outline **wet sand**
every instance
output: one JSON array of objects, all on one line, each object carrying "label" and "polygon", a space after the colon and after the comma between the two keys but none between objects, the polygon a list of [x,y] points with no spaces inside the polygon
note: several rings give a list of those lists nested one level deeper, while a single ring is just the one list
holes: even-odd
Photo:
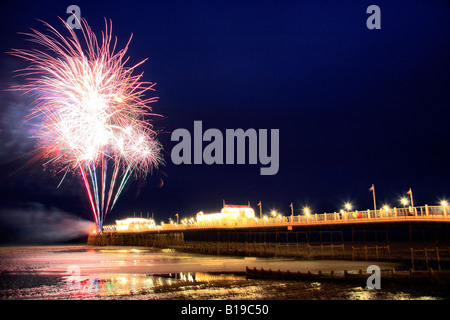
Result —
[{"label": "wet sand", "polygon": [[369,261],[309,260],[300,260],[281,258],[266,258],[246,257],[216,256],[184,253],[176,252],[172,250],[156,250],[140,247],[100,247],[80,246],[62,247],[55,246],[45,247],[10,247],[0,248],[1,259],[0,266],[1,271],[16,272],[31,272],[43,275],[68,275],[68,266],[78,266],[82,275],[117,273],[152,274],[190,272],[207,272],[240,273],[245,272],[246,267],[259,269],[286,270],[293,272],[316,272],[320,270],[324,272],[342,272],[346,270],[350,272],[365,271],[369,265],[377,264],[382,270],[389,270],[400,267],[399,263]]},{"label": "wet sand", "polygon": [[255,300],[268,299],[341,299],[345,300],[364,299],[439,299],[448,297],[447,293],[434,288],[404,288],[393,286],[386,286],[381,290],[369,290],[363,285],[300,281],[247,280],[243,274],[246,267],[298,272],[311,272],[316,273],[320,270],[325,273],[332,271],[336,273],[365,271],[370,264],[378,265],[382,271],[402,267],[397,263],[366,261],[343,261],[315,260],[305,261],[290,259],[216,256],[182,253],[171,250],[156,250],[140,247],[93,247],[81,245],[77,246],[9,247],[0,247],[0,299],[7,299],[184,299],[251,299]]}]

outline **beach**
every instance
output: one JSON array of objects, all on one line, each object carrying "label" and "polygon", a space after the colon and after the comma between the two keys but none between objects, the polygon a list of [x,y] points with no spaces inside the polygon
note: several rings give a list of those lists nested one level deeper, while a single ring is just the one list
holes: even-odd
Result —
[{"label": "beach", "polygon": [[31,299],[36,300],[118,299],[131,300],[314,300],[365,300],[369,299],[386,300],[432,299],[437,300],[450,298],[446,289],[433,286],[401,286],[382,282],[382,289],[376,290],[367,288],[364,283],[337,283],[322,281],[302,281],[246,279],[245,273],[246,267],[251,268],[297,272],[327,273],[333,271],[336,275],[345,271],[349,273],[366,272],[368,265],[378,265],[383,273],[402,266],[397,262],[363,261],[301,260],[282,258],[266,258],[222,256],[194,254],[143,247],[98,247],[82,245],[61,245],[59,246],[34,246],[0,247],[0,299],[5,300]]}]

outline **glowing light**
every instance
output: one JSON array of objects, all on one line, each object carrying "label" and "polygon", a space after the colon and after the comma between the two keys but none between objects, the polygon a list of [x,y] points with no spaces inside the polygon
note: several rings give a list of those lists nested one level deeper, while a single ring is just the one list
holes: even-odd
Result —
[{"label": "glowing light", "polygon": [[443,207],[447,207],[448,206],[448,202],[444,200],[442,202],[441,200],[441,204]]},{"label": "glowing light", "polygon": [[209,223],[213,222],[230,223],[238,220],[242,223],[248,219],[254,219],[255,215],[254,211],[251,207],[247,206],[233,205],[225,205],[222,209],[220,213],[215,213],[205,214],[201,211],[197,214],[196,218],[198,223]]},{"label": "glowing light", "polygon": [[85,20],[81,19],[81,30],[84,40],[84,45],[71,28],[61,19],[68,30],[70,37],[63,36],[54,28],[45,22],[52,35],[46,35],[35,30],[27,34],[31,41],[42,46],[45,50],[21,50],[13,49],[10,53],[29,62],[30,66],[20,71],[26,78],[27,84],[11,88],[35,96],[35,105],[27,119],[41,119],[34,136],[39,139],[36,151],[37,159],[43,160],[45,167],[54,167],[56,173],[64,172],[64,177],[69,172],[79,172],[84,184],[98,231],[101,232],[105,216],[114,206],[125,185],[131,176],[144,177],[162,162],[161,146],[156,139],[156,134],[147,117],[152,115],[149,105],[158,98],[143,98],[144,94],[153,89],[154,84],[142,81],[143,74],[133,75],[134,70],[146,60],[130,67],[124,66],[128,59],[126,55],[130,39],[124,49],[115,52],[116,41],[112,41],[112,25],[105,20],[105,29],[99,42]]},{"label": "glowing light", "polygon": [[408,199],[404,197],[400,199],[401,203],[405,206],[408,205]]},{"label": "glowing light", "polygon": [[345,207],[347,211],[350,211],[352,209],[352,205],[351,204],[347,202],[346,204],[345,202]]},{"label": "glowing light", "polygon": [[116,230],[119,232],[135,231],[144,230],[151,230],[156,229],[156,225],[154,221],[155,220],[150,219],[138,218],[126,218],[128,219],[120,220],[116,220]]},{"label": "glowing light", "polygon": [[308,207],[304,207],[303,210],[305,214],[305,215],[309,217],[310,215],[310,209]]}]

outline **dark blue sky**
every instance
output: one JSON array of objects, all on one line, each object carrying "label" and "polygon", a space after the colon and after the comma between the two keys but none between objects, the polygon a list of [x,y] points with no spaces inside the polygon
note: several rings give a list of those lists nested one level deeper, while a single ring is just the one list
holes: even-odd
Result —
[{"label": "dark blue sky", "polygon": [[[44,29],[37,18],[59,26],[57,16],[67,19],[66,9],[69,4],[79,4],[82,15],[97,33],[103,29],[104,17],[113,20],[113,32],[123,46],[133,32],[129,54],[131,63],[150,58],[139,70],[145,72],[145,80],[155,82],[159,102],[153,105],[154,111],[165,116],[154,125],[163,131],[160,138],[166,150],[166,165],[144,181],[131,182],[106,222],[138,212],[153,212],[157,220],[166,219],[178,212],[183,216],[192,216],[200,210],[207,212],[219,210],[223,199],[232,204],[263,202],[264,209],[276,208],[288,215],[291,200],[297,213],[305,203],[318,212],[340,210],[344,201],[351,201],[356,209],[367,209],[373,206],[369,186],[375,184],[379,204],[399,205],[397,201],[411,186],[417,205],[434,204],[449,196],[450,94],[450,2],[443,0],[419,1],[306,1],[286,2],[268,1],[87,1],[34,2],[12,1],[1,4],[1,52],[28,46],[23,36],[16,34],[33,28]],[[57,207],[89,218],[89,206],[78,177],[68,178],[58,190],[59,178],[37,168],[16,169],[24,163],[18,156],[32,146],[20,119],[26,110],[27,99],[2,91],[1,143],[1,200],[5,207],[31,201]],[[179,127],[193,131],[193,120],[202,120],[204,128],[233,129],[280,129],[280,170],[275,176],[259,176],[260,165],[173,165],[169,156],[174,143],[170,141],[170,133]],[[1,90],[12,84],[12,70],[23,65],[17,58],[1,54]],[[366,8],[374,3],[381,8],[381,30],[368,30]]]}]

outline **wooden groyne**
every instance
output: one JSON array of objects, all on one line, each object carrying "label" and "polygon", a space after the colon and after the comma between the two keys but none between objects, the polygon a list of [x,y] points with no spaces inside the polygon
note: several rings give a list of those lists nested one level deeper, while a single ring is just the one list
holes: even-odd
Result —
[{"label": "wooden groyne", "polygon": [[[328,273],[324,273],[319,270],[316,274],[310,271],[304,272],[295,272],[267,269],[269,270],[246,267],[246,279],[253,279],[280,280],[307,281],[316,281],[321,282],[326,281],[352,283],[356,283],[365,286],[368,278],[371,274],[366,273],[361,270],[357,272],[349,272],[346,270],[339,272],[332,271]],[[380,276],[383,282],[394,283],[401,283],[428,284],[432,283],[441,284],[450,284],[450,271],[438,271],[431,269],[424,271],[416,271],[412,269],[408,271],[397,271],[394,269],[382,272]]]}]

